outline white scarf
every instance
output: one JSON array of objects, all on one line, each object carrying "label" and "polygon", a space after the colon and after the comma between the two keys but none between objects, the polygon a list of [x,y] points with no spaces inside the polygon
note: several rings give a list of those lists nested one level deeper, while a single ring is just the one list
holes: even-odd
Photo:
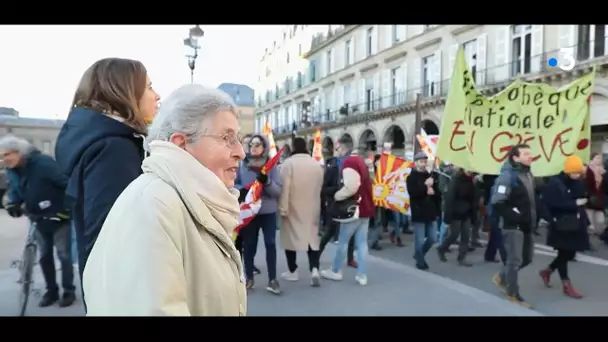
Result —
[{"label": "white scarf", "polygon": [[142,168],[145,173],[153,173],[176,189],[193,217],[201,225],[208,229],[212,229],[211,225],[205,224],[205,207],[223,229],[229,238],[238,224],[240,209],[238,201],[238,191],[234,189],[228,189],[216,175],[200,163],[186,151],[172,143],[163,141],[154,141],[149,144],[151,155],[143,161]]}]

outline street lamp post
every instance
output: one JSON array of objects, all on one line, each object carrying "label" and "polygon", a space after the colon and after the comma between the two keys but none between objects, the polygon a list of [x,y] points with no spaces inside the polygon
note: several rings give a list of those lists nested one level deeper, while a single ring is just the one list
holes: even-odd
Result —
[{"label": "street lamp post", "polygon": [[191,48],[193,53],[187,53],[186,56],[188,59],[188,66],[190,70],[191,78],[191,83],[194,83],[194,72],[196,64],[196,60],[198,56],[198,51],[200,48],[199,39],[204,36],[204,31],[197,25],[189,30],[189,37],[184,39],[184,46]]}]

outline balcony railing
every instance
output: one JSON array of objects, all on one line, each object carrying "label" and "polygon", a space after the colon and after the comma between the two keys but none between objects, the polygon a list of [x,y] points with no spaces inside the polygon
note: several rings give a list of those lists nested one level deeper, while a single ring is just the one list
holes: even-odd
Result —
[{"label": "balcony railing", "polygon": [[[438,100],[447,96],[450,87],[451,77],[438,82],[432,82],[415,89],[411,89],[404,92],[398,92],[382,97],[375,97],[370,101],[366,101],[362,103],[346,104],[335,110],[328,112],[313,112],[312,116],[307,124],[298,123],[298,129],[317,126],[331,126],[335,124],[374,120],[378,115],[391,110],[415,105],[416,95],[420,93],[423,101]],[[505,87],[519,77],[524,80],[536,78],[541,74],[548,75],[564,73],[560,68],[548,66],[548,60],[553,57],[560,59],[559,50],[553,50],[535,56],[531,56],[523,63],[519,60],[481,70],[475,70],[474,76],[478,89],[483,90]],[[577,61],[574,70],[581,70],[587,68],[596,63],[603,65],[608,64],[608,56],[604,55],[583,61]],[[515,74],[517,62],[521,65],[529,65],[530,72],[523,74]],[[291,124],[284,127],[278,127],[274,132],[279,134],[291,132],[293,128]],[[570,47],[575,51],[577,46]]]}]

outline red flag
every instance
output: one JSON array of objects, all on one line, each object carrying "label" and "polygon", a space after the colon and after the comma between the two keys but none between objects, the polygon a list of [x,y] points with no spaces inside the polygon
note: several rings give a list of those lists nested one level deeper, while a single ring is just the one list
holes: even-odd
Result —
[{"label": "red flag", "polygon": [[[240,209],[239,226],[236,227],[233,234],[233,238],[236,239],[238,232],[250,222],[258,213],[261,207],[261,200],[263,185],[257,179],[255,181],[245,187],[245,188],[249,190],[247,194],[244,202],[240,204]],[[285,148],[285,146],[280,149],[278,153],[267,161],[262,168],[260,172],[263,174],[268,175],[278,162]]]}]

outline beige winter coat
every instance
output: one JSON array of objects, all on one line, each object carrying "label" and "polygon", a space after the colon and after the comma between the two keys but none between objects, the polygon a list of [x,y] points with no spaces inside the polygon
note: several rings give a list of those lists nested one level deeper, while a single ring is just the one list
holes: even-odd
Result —
[{"label": "beige winter coat", "polygon": [[119,197],[109,213],[84,269],[83,284],[88,316],[244,316],[246,312],[246,294],[241,260],[230,236],[238,223],[239,207],[236,194],[229,191],[221,181],[187,152],[170,143],[157,141],[150,144],[151,156],[145,160],[142,166],[144,173],[131,183]]},{"label": "beige winter coat", "polygon": [[279,211],[282,217],[282,226],[280,232],[280,236],[282,247],[287,250],[300,251],[307,251],[309,246],[314,250],[318,250],[320,240],[318,236],[320,215],[320,197],[323,181],[323,167],[308,154],[296,154],[286,159],[282,166],[280,174],[283,184],[282,191],[279,201]]}]

